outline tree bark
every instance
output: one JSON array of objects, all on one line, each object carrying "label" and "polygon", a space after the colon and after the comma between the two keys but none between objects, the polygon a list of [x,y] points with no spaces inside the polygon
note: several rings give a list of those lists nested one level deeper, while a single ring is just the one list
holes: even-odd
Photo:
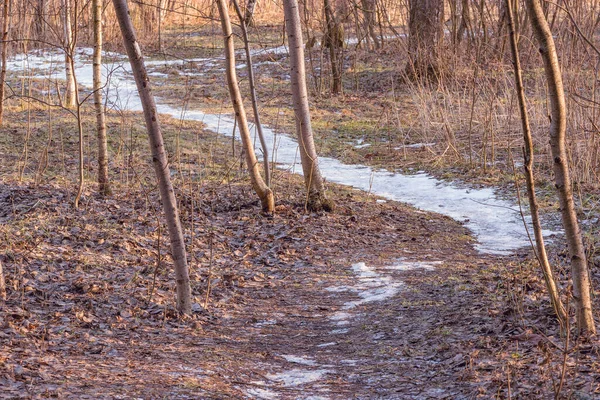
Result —
[{"label": "tree bark", "polygon": [[99,192],[103,195],[110,195],[111,192],[108,175],[108,160],[106,128],[104,107],[102,99],[102,76],[101,72],[102,62],[102,0],[94,0],[92,5],[93,11],[94,36],[93,73],[94,104],[96,115],[96,123],[98,146],[98,176]]},{"label": "tree bark", "polygon": [[8,45],[9,15],[8,13],[10,4],[10,0],[4,0],[2,15],[2,43],[1,58],[2,66],[0,72],[0,127],[3,123],[4,107],[4,102],[5,86],[7,67],[6,68]]},{"label": "tree bark", "polygon": [[242,13],[237,0],[232,1],[241,24],[242,38],[244,42],[248,75],[253,112],[256,129],[261,145],[263,153],[263,161],[265,172],[265,183],[269,188],[271,185],[271,172],[269,160],[269,150],[263,133],[258,106],[258,101],[256,91],[256,86],[254,78],[254,70],[247,32]]},{"label": "tree bark", "polygon": [[563,305],[553,276],[553,272],[548,259],[543,237],[541,223],[539,218],[537,198],[535,192],[535,182],[533,172],[533,145],[522,80],[522,73],[518,51],[517,36],[515,32],[512,6],[511,4],[512,0],[506,0],[508,24],[516,87],[525,145],[524,154],[524,171],[533,226],[536,246],[536,254],[542,271],[553,308],[562,327],[566,326],[567,315]]},{"label": "tree bark", "polygon": [[5,279],[4,274],[2,262],[0,260],[0,299],[1,301],[5,301],[7,296],[6,289]]},{"label": "tree bark", "polygon": [[326,197],[323,179],[318,166],[318,160],[313,138],[306,83],[303,43],[298,5],[297,0],[284,0],[283,4],[286,30],[288,34],[288,41],[290,57],[290,71],[294,109],[299,147],[307,195],[306,208],[312,210],[320,210],[331,211],[335,205]]},{"label": "tree bark", "polygon": [[274,198],[272,190],[265,184],[260,174],[258,161],[255,154],[249,129],[245,110],[240,91],[238,85],[235,64],[235,52],[233,40],[233,36],[227,4],[225,0],[217,0],[217,4],[221,20],[221,24],[223,32],[226,61],[226,72],[229,91],[245,153],[247,167],[249,172],[253,188],[259,197],[261,201],[263,211],[270,213],[274,212]]},{"label": "tree bark", "polygon": [[72,69],[72,64],[71,59],[73,56],[75,46],[71,21],[71,13],[70,0],[63,0],[63,25],[64,39],[65,63],[66,87],[64,106],[68,108],[74,108],[76,103],[75,94],[76,89],[75,85],[74,72]]},{"label": "tree bark", "polygon": [[177,310],[182,313],[191,314],[191,292],[185,246],[174,190],[170,178],[170,171],[159,122],[159,118],[145,65],[130,16],[126,0],[112,0],[115,10],[140,97],[143,108],[149,141],[152,153],[152,158],[168,227],[169,234],[176,278],[177,294]]},{"label": "tree bark", "polygon": [[254,24],[253,20],[253,16],[256,4],[258,0],[248,0],[246,6],[246,8],[244,18],[244,22],[246,26],[253,26]]},{"label": "tree bark", "polygon": [[533,32],[539,45],[539,50],[543,59],[547,82],[551,113],[550,138],[551,149],[554,162],[555,185],[558,191],[562,220],[571,259],[571,267],[573,286],[573,294],[579,331],[583,335],[592,335],[596,333],[590,296],[590,286],[586,256],[581,234],[576,215],[571,182],[568,169],[568,159],[565,145],[566,125],[566,109],[564,91],[558,58],[553,38],[550,29],[539,0],[525,0]]},{"label": "tree bark", "polygon": [[324,8],[326,20],[326,28],[324,44],[329,50],[329,54],[330,60],[332,81],[331,90],[333,94],[339,94],[342,90],[342,85],[341,66],[339,60],[339,49],[341,49],[343,45],[343,29],[341,24],[337,20],[331,5],[330,0],[324,0]]},{"label": "tree bark", "polygon": [[408,47],[409,55],[409,60],[406,67],[406,72],[408,76],[414,79],[423,79],[433,81],[439,81],[441,72],[440,59],[440,49],[444,34],[443,29],[444,7],[444,0],[409,0],[409,43]]},{"label": "tree bark", "polygon": [[364,20],[365,38],[366,46],[369,51],[371,45],[371,41],[373,42],[375,49],[379,49],[381,46],[380,40],[375,32],[376,18],[377,0],[361,0],[361,3]]}]

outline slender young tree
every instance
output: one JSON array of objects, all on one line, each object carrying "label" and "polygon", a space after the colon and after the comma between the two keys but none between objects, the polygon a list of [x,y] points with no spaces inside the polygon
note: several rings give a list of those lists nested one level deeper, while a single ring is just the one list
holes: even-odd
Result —
[{"label": "slender young tree", "polygon": [[105,113],[102,97],[102,74],[101,74],[102,60],[102,0],[93,0],[92,4],[93,18],[94,43],[93,66],[93,79],[94,101],[96,116],[96,124],[98,147],[98,176],[99,192],[103,195],[110,195],[111,192],[108,175],[108,158]]},{"label": "slender young tree", "polygon": [[516,87],[525,145],[524,152],[524,170],[529,201],[536,246],[536,255],[540,264],[552,305],[561,326],[562,327],[566,326],[565,322],[567,317],[565,309],[561,301],[550,263],[547,256],[541,224],[539,216],[537,198],[535,192],[535,183],[533,171],[533,143],[522,80],[522,73],[518,49],[517,37],[514,27],[514,21],[512,5],[512,0],[506,0],[508,24]]},{"label": "slender young tree", "polygon": [[297,0],[284,0],[283,4],[286,30],[288,34],[288,41],[290,57],[290,73],[297,134],[305,184],[307,191],[307,208],[311,210],[320,210],[331,211],[335,204],[326,197],[324,182],[318,166],[318,160],[313,138],[308,99],[302,33]]},{"label": "slender young tree", "polygon": [[253,113],[257,133],[260,141],[263,154],[263,161],[265,173],[265,182],[268,187],[271,187],[271,173],[269,159],[269,150],[263,133],[258,106],[258,101],[256,91],[256,86],[254,76],[254,71],[248,36],[246,27],[244,23],[244,17],[237,1],[237,0],[232,1],[240,23],[246,56],[246,64],[248,72],[248,76]]},{"label": "slender young tree", "polygon": [[4,0],[3,4],[2,15],[2,41],[1,60],[2,64],[0,72],[0,127],[3,122],[4,108],[4,104],[5,84],[7,68],[6,65],[7,60],[8,42],[9,20],[9,12],[10,0]]},{"label": "slender young tree", "polygon": [[176,278],[177,294],[177,308],[179,312],[187,314],[191,313],[191,292],[185,244],[173,187],[170,178],[170,171],[159,122],[159,118],[143,58],[129,13],[127,0],[113,0],[113,3],[122,34],[124,43],[136,83],[143,108],[147,131],[152,154],[152,158],[168,227],[169,234]]},{"label": "slender young tree", "polygon": [[330,0],[324,0],[324,11],[326,19],[326,28],[324,44],[329,50],[329,55],[330,59],[332,80],[331,90],[333,94],[339,94],[342,90],[342,84],[341,67],[339,59],[340,51],[343,45],[343,30],[342,25],[338,22],[332,7]]},{"label": "slender young tree", "polygon": [[0,260],[0,301],[5,301],[7,293],[6,292],[6,287],[4,274],[2,262]]},{"label": "slender young tree", "polygon": [[551,31],[539,0],[525,0],[532,28],[539,46],[539,50],[543,60],[547,83],[551,114],[550,137],[551,150],[554,162],[553,167],[555,178],[555,185],[558,191],[562,221],[566,236],[571,260],[571,269],[573,285],[573,295],[579,332],[583,335],[593,335],[596,331],[593,317],[590,293],[590,285],[586,255],[575,210],[571,180],[569,175],[568,160],[565,143],[566,129],[566,106],[562,78],[557,54]]},{"label": "slender young tree", "polygon": [[274,198],[272,190],[266,185],[261,176],[259,169],[259,164],[256,157],[248,124],[245,110],[240,91],[238,86],[235,63],[235,52],[233,40],[234,39],[228,10],[228,6],[225,0],[217,0],[217,4],[220,16],[224,39],[224,43],[226,59],[226,73],[230,96],[235,113],[238,127],[244,148],[247,166],[250,176],[253,188],[259,197],[261,201],[263,211],[270,213],[274,212]]},{"label": "slender young tree", "polygon": [[75,43],[71,21],[71,7],[70,0],[63,0],[63,32],[64,36],[63,49],[65,53],[65,64],[66,86],[66,91],[65,95],[64,106],[68,108],[74,108],[76,104],[75,91],[76,93],[76,85],[74,76],[73,65],[71,60],[74,55]]}]

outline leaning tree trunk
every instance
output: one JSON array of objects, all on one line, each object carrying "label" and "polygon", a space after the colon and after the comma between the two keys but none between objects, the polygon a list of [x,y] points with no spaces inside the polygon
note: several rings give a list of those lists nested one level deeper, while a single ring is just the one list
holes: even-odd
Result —
[{"label": "leaning tree trunk", "polygon": [[553,272],[547,256],[541,224],[539,217],[537,200],[535,192],[535,181],[533,173],[533,145],[522,80],[522,73],[518,51],[517,36],[515,32],[514,25],[513,11],[511,4],[512,0],[506,0],[507,10],[508,24],[516,87],[525,145],[524,154],[524,169],[536,246],[538,260],[540,264],[552,305],[562,328],[566,325],[567,314],[563,305],[553,276]]},{"label": "leaning tree trunk", "polygon": [[143,108],[149,141],[152,153],[152,158],[168,227],[175,270],[177,290],[177,308],[179,312],[187,314],[191,312],[191,293],[184,239],[173,187],[170,178],[170,171],[159,122],[158,115],[147,72],[128,9],[127,0],[112,0],[134,76]]},{"label": "leaning tree trunk", "polygon": [[444,34],[443,30],[444,12],[444,0],[409,0],[409,42],[408,46],[409,56],[409,60],[406,67],[406,72],[408,76],[414,79],[423,79],[433,81],[439,81],[441,72],[440,57],[440,49]]},{"label": "leaning tree trunk", "polygon": [[74,72],[72,68],[72,64],[71,59],[74,54],[75,44],[73,38],[73,32],[71,22],[71,17],[70,0],[63,0],[63,23],[64,41],[65,63],[66,89],[64,106],[70,108],[74,108],[76,104],[75,93],[76,89],[75,84]]},{"label": "leaning tree trunk", "polygon": [[235,52],[233,40],[234,39],[230,21],[227,2],[224,0],[218,0],[217,4],[221,20],[221,23],[224,36],[224,43],[226,59],[226,73],[230,96],[232,102],[244,149],[247,164],[253,188],[259,197],[261,201],[263,211],[270,213],[274,212],[274,198],[272,190],[267,186],[261,176],[251,137],[244,106],[238,85],[235,64]]},{"label": "leaning tree trunk", "polygon": [[283,0],[285,23],[288,34],[288,41],[290,57],[290,70],[293,102],[296,122],[296,131],[298,136],[300,153],[307,195],[306,208],[313,210],[319,210],[332,211],[334,203],[326,197],[324,183],[318,165],[318,160],[313,138],[308,100],[308,96],[306,84],[305,67],[303,44],[299,12],[297,0]]},{"label": "leaning tree trunk", "polygon": [[6,65],[7,60],[8,40],[9,21],[9,17],[8,13],[10,4],[10,0],[4,0],[2,15],[2,41],[1,60],[2,64],[0,72],[0,127],[3,123],[4,107],[4,101],[5,85],[7,68]]},{"label": "leaning tree trunk", "polygon": [[265,173],[265,183],[269,188],[271,185],[271,173],[269,159],[269,152],[262,128],[262,124],[260,118],[254,75],[254,71],[251,51],[246,27],[244,23],[244,17],[237,1],[238,0],[233,0],[232,2],[239,19],[246,57],[246,65],[248,73],[248,77],[250,93],[253,111],[254,121],[257,133],[260,141],[263,154],[263,161]]},{"label": "leaning tree trunk", "polygon": [[93,79],[94,101],[96,116],[96,123],[98,146],[98,176],[99,192],[103,195],[110,195],[111,192],[108,175],[108,160],[106,127],[104,106],[102,100],[102,76],[101,72],[102,60],[102,0],[93,0],[94,41],[93,68]]},{"label": "leaning tree trunk", "polygon": [[537,40],[542,57],[548,85],[548,93],[551,111],[550,142],[554,165],[555,185],[558,191],[562,219],[571,259],[571,268],[573,284],[573,294],[579,331],[583,335],[595,334],[595,327],[590,296],[590,286],[585,249],[576,215],[571,182],[569,174],[567,153],[565,146],[566,124],[566,107],[562,80],[557,53],[552,35],[539,0],[525,0],[534,34]]}]

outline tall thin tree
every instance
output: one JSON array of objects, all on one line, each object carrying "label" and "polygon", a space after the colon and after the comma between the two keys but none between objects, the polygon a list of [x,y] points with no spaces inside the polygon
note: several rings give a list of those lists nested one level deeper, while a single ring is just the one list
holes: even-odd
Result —
[{"label": "tall thin tree", "polygon": [[534,158],[532,138],[526,104],[525,94],[523,86],[521,65],[518,50],[517,35],[515,31],[513,12],[512,5],[512,0],[506,0],[507,10],[508,24],[516,87],[525,145],[524,150],[524,169],[533,227],[536,247],[536,255],[540,264],[550,299],[554,310],[561,326],[566,326],[565,322],[567,317],[565,309],[561,301],[560,297],[546,251],[538,209],[538,204],[535,189],[535,181],[533,171],[533,162]]},{"label": "tall thin tree", "polygon": [[93,66],[93,77],[94,103],[96,115],[96,122],[98,153],[98,176],[99,192],[103,195],[110,195],[111,191],[109,182],[108,171],[108,158],[105,113],[102,97],[102,44],[102,0],[93,0],[92,4],[93,18],[94,43]]},{"label": "tall thin tree", "polygon": [[261,201],[263,211],[271,213],[274,211],[274,198],[272,190],[266,185],[260,174],[259,168],[259,164],[256,157],[253,146],[245,110],[240,91],[238,86],[235,63],[235,52],[233,40],[234,39],[228,10],[228,6],[225,0],[217,0],[217,4],[220,16],[224,39],[224,43],[226,59],[226,72],[229,91],[245,153],[247,166],[250,176],[253,188],[259,197]]},{"label": "tall thin tree", "polygon": [[260,141],[263,154],[263,161],[265,173],[265,182],[268,187],[271,187],[271,175],[269,159],[269,152],[262,128],[258,104],[258,100],[256,90],[256,85],[254,77],[254,69],[247,30],[242,12],[237,0],[232,0],[236,12],[239,20],[240,24],[246,57],[246,66],[248,73],[248,77],[250,93],[253,111],[254,121],[257,133]]},{"label": "tall thin tree", "polygon": [[63,0],[63,8],[62,13],[63,21],[63,35],[64,33],[63,50],[65,53],[65,67],[66,89],[64,102],[64,106],[68,108],[74,108],[76,104],[76,85],[74,75],[72,58],[74,57],[75,43],[73,32],[71,13],[71,0]]},{"label": "tall thin tree", "polygon": [[562,221],[568,245],[571,261],[571,269],[573,285],[573,295],[576,308],[576,314],[579,331],[583,335],[593,335],[596,331],[593,317],[590,293],[590,283],[586,255],[576,214],[568,165],[568,158],[565,145],[566,127],[566,104],[560,66],[554,42],[550,28],[539,0],[525,0],[533,32],[538,43],[540,53],[542,57],[547,81],[551,115],[550,134],[550,143],[552,155],[554,161],[553,168],[559,198]]},{"label": "tall thin tree", "polygon": [[337,19],[331,4],[331,0],[324,0],[324,10],[326,21],[326,29],[323,44],[329,49],[329,53],[331,68],[332,83],[331,90],[333,94],[339,94],[342,90],[342,78],[340,60],[340,50],[343,46],[343,27]]},{"label": "tall thin tree", "polygon": [[290,70],[293,102],[300,155],[307,194],[306,207],[311,210],[320,210],[331,211],[335,204],[326,197],[324,182],[318,164],[318,159],[314,143],[308,99],[308,93],[306,83],[305,65],[302,34],[298,4],[297,0],[283,0],[285,24],[288,35],[288,41],[290,57]]},{"label": "tall thin tree", "polygon": [[4,109],[4,104],[5,84],[7,68],[6,66],[7,60],[8,46],[9,14],[10,0],[4,0],[3,4],[2,15],[2,41],[1,60],[2,64],[0,72],[0,127],[3,123]]},{"label": "tall thin tree", "polygon": [[170,171],[160,126],[159,117],[147,72],[128,9],[127,0],[112,0],[121,31],[143,108],[151,152],[161,198],[167,222],[171,246],[171,251],[174,262],[177,291],[177,308],[180,313],[191,313],[191,292],[184,238],[174,191],[170,178]]}]

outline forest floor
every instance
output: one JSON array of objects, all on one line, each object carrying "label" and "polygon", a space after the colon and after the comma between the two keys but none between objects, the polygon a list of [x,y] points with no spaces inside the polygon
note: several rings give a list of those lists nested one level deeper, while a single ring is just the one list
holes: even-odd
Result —
[{"label": "forest floor", "polygon": [[[598,349],[593,343],[569,342],[569,351],[563,359],[564,339],[559,336],[538,272],[526,253],[509,257],[486,256],[476,253],[470,233],[456,221],[330,183],[330,194],[338,206],[333,214],[306,214],[300,177],[276,170],[277,212],[272,216],[262,216],[242,172],[235,166],[226,180],[206,180],[187,195],[191,187],[179,192],[191,263],[194,315],[179,319],[174,310],[174,287],[167,241],[149,166],[140,161],[137,185],[116,180],[113,197],[99,198],[88,186],[80,210],[72,209],[73,193],[58,176],[38,184],[5,173],[0,187],[1,257],[9,287],[9,299],[0,314],[0,384],[3,398],[273,398],[300,399],[393,398],[404,399],[551,398],[565,373],[562,392],[566,398],[594,398],[600,391]],[[210,154],[217,175],[226,173],[231,143],[210,133],[200,133],[203,153]],[[19,151],[7,152],[6,146],[22,145],[22,138],[14,131],[3,146],[4,172],[19,164]],[[166,133],[181,128],[178,121],[168,120]],[[212,168],[208,158],[200,162],[203,168]],[[38,169],[31,155],[30,174]],[[136,163],[134,153],[126,161]]]},{"label": "forest floor", "polygon": [[[88,398],[199,399],[247,398],[268,399],[397,399],[554,398],[592,399],[600,397],[600,356],[598,343],[561,337],[536,266],[527,248],[507,257],[477,253],[471,233],[457,221],[346,187],[328,183],[329,194],[337,205],[333,213],[318,214],[305,212],[302,178],[285,171],[275,170],[276,212],[271,216],[262,215],[239,162],[239,145],[200,128],[202,124],[168,118],[162,121],[170,155],[174,155],[174,178],[189,252],[194,306],[192,316],[179,317],[174,310],[174,276],[152,171],[147,159],[143,123],[139,115],[113,115],[109,121],[114,184],[111,198],[98,197],[93,184],[94,158],[86,159],[88,181],[80,210],[73,209],[76,134],[74,122],[33,105],[26,114],[22,105],[9,110],[0,141],[0,258],[8,281],[8,299],[0,314],[0,398]],[[559,281],[566,282],[565,251],[558,243],[553,250]],[[224,87],[217,79],[200,96],[214,98]],[[353,145],[328,150],[358,160]],[[414,150],[413,162],[432,152],[426,147]],[[93,154],[93,133],[86,133],[86,154]],[[594,273],[595,306],[600,308],[598,278]],[[331,109],[349,121],[353,115]],[[169,88],[164,86],[156,91],[165,97]],[[174,90],[170,101],[182,97]],[[317,116],[317,125],[327,123]]]}]

